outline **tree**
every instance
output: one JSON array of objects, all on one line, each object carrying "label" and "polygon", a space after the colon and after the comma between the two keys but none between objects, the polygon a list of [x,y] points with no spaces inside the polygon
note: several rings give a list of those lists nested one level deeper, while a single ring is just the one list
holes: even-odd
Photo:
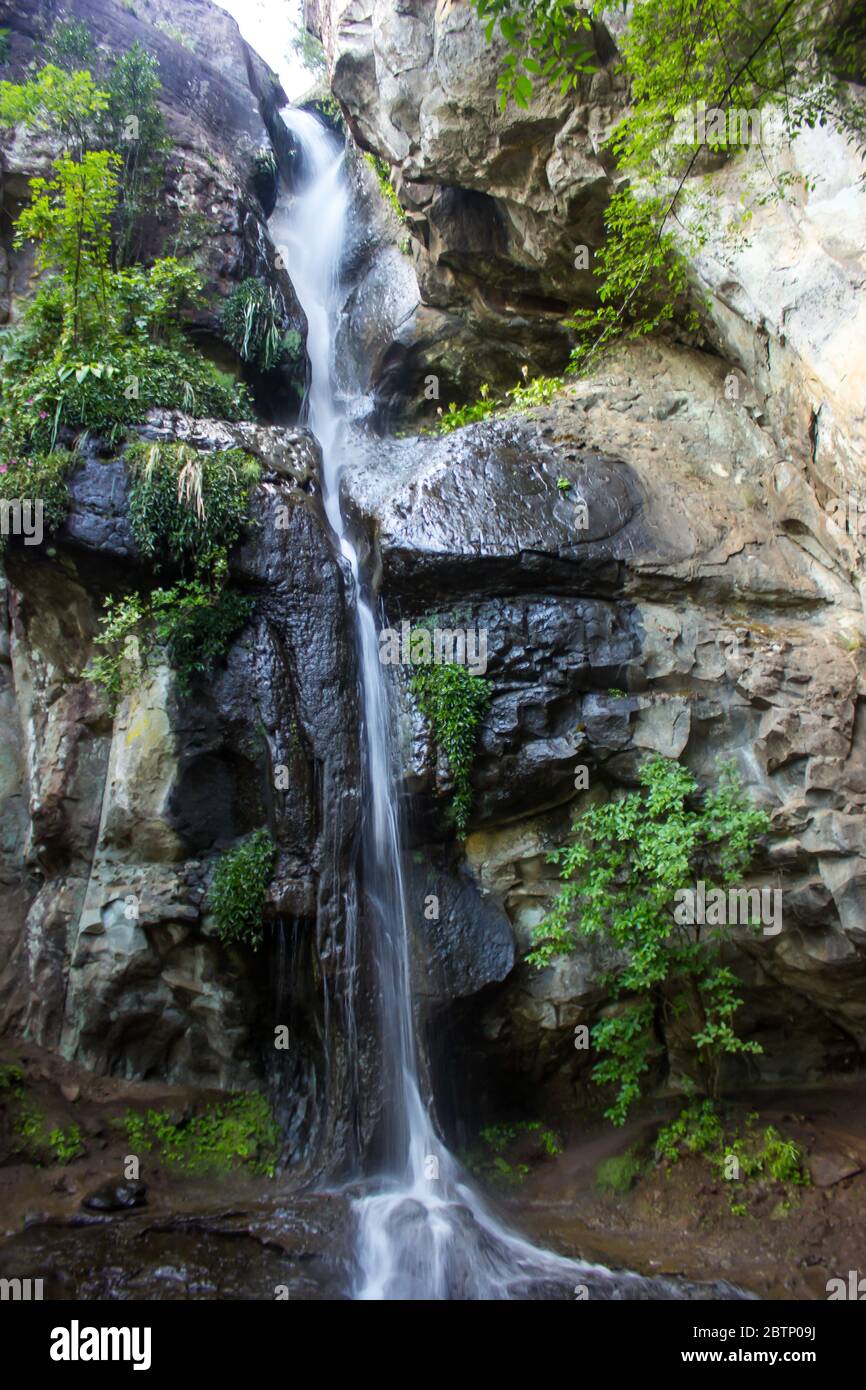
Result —
[{"label": "tree", "polygon": [[731,1021],[742,1002],[735,992],[739,980],[719,957],[726,928],[680,925],[675,914],[675,893],[702,878],[707,889],[738,884],[749,865],[759,836],[768,829],[768,816],[750,803],[732,769],[723,767],[717,788],[697,800],[697,783],[685,768],[660,756],[643,765],[638,791],[589,808],[576,820],[574,842],[553,852],[548,859],[560,867],[563,886],[549,915],[534,929],[535,947],[528,960],[539,968],[573,950],[580,936],[605,938],[626,957],[615,967],[610,986],[619,1009],[592,1029],[593,1044],[604,1057],[592,1070],[595,1082],[617,1085],[616,1099],[606,1115],[619,1125],[624,1122],[657,1047],[656,1027],[675,1017],[688,1026],[705,1095],[718,1096],[720,1061],[725,1054],[759,1053],[759,1045],[737,1038]]},{"label": "tree", "polygon": [[[78,162],[65,153],[55,163],[55,176],[52,180],[31,179],[32,201],[21,213],[16,221],[15,246],[32,239],[38,246],[38,262],[41,269],[57,268],[66,288],[67,325],[73,345],[78,346],[85,320],[90,323],[92,316],[93,295],[103,327],[107,325],[108,313],[107,277],[111,247],[111,220],[117,201],[119,155],[106,151],[86,152]],[[82,310],[83,295],[87,306]]]},{"label": "tree", "polygon": [[158,61],[137,41],[116,62],[109,80],[106,119],[108,143],[122,152],[116,262],[119,267],[130,264],[138,247],[134,246],[135,232],[148,205],[152,203],[161,183],[163,156],[167,147],[165,121],[157,100],[161,87]]},{"label": "tree", "polygon": [[80,157],[93,142],[97,120],[108,107],[109,95],[98,87],[88,71],[67,72],[49,62],[34,77],[25,83],[0,82],[0,125],[11,126],[20,124],[33,129],[44,129],[59,135],[66,151]]}]

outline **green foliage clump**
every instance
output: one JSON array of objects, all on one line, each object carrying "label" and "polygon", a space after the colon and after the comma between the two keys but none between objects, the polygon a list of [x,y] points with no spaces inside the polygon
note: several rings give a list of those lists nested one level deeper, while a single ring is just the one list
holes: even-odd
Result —
[{"label": "green foliage clump", "polygon": [[390,178],[390,167],[383,158],[366,151],[364,157],[374,171],[382,195],[390,206],[401,223],[405,223],[407,219],[406,213],[399,200]]},{"label": "green foliage clump", "polygon": [[323,46],[320,40],[302,24],[297,24],[290,40],[291,47],[308,71],[317,76],[323,76],[326,70],[326,60]]},{"label": "green foliage clump", "polygon": [[220,321],[225,339],[243,361],[252,363],[262,371],[271,371],[287,360],[297,360],[300,348],[300,336],[297,331],[285,328],[285,315],[275,291],[260,278],[248,278],[232,289],[221,308]]},{"label": "green foliage clump", "polygon": [[592,39],[589,9],[559,0],[473,0],[474,8],[485,25],[485,37],[490,43],[497,28],[508,45],[498,83],[501,110],[505,109],[510,99],[520,108],[526,108],[532,96],[534,81],[539,78],[559,89],[562,95],[577,87],[583,74],[595,72],[598,64]]},{"label": "green foliage clump", "polygon": [[86,676],[106,690],[112,706],[140,687],[158,652],[163,652],[174,670],[178,691],[183,696],[190,695],[195,678],[209,675],[248,620],[254,607],[253,600],[226,586],[222,573],[212,579],[183,580],[168,589],[158,588],[147,596],[133,594],[119,599],[107,598],[96,645],[103,650],[90,663]]},{"label": "green foliage clump", "polygon": [[409,681],[410,688],[427,723],[437,746],[446,758],[454,786],[451,813],[459,837],[465,837],[472,804],[471,772],[474,760],[478,727],[491,699],[490,687],[483,677],[472,675],[465,666],[454,663],[431,663],[415,669]]},{"label": "green foliage clump", "polygon": [[52,64],[67,72],[79,70],[91,62],[94,55],[94,46],[91,32],[84,22],[73,20],[56,20],[43,46],[43,55],[46,63]]},{"label": "green foliage clump", "polygon": [[514,1161],[507,1156],[510,1148],[521,1139],[532,1136],[549,1157],[556,1157],[562,1152],[560,1138],[553,1129],[543,1127],[540,1121],[522,1123],[497,1123],[482,1128],[479,1134],[480,1145],[464,1155],[465,1165],[480,1178],[508,1185],[519,1185],[530,1173],[530,1165],[523,1161]]},{"label": "green foliage clump", "polygon": [[535,948],[527,959],[539,968],[574,949],[579,936],[602,936],[628,957],[610,978],[616,1009],[593,1027],[593,1044],[604,1057],[592,1070],[595,1082],[617,1086],[616,1099],[606,1114],[615,1124],[623,1124],[657,1048],[656,1025],[676,1017],[687,1022],[705,1094],[717,1097],[721,1056],[760,1052],[759,1044],[738,1039],[731,1022],[742,1002],[736,993],[737,977],[719,958],[725,928],[680,926],[674,915],[675,891],[691,886],[699,876],[710,887],[735,885],[749,867],[758,839],[769,828],[768,816],[750,803],[731,767],[722,767],[717,786],[697,800],[697,784],[687,769],[659,756],[646,763],[640,773],[640,790],[588,809],[576,820],[574,842],[548,856],[560,869],[563,886],[550,913],[534,930]]},{"label": "green foliage clump", "polygon": [[167,1165],[181,1169],[188,1175],[226,1174],[234,1170],[245,1169],[253,1173],[273,1177],[279,1155],[279,1132],[270,1106],[265,1096],[258,1093],[237,1093],[186,1120],[176,1124],[168,1113],[149,1110],[144,1114],[129,1112],[122,1122],[131,1149],[137,1152],[158,1149],[160,1160]]},{"label": "green foliage clump", "polygon": [[687,264],[671,233],[660,230],[664,221],[663,199],[652,197],[637,198],[630,188],[613,194],[605,211],[606,239],[596,256],[596,274],[599,280],[598,305],[595,309],[577,309],[566,325],[575,330],[577,341],[572,351],[571,364],[576,371],[590,365],[596,353],[614,338],[638,338],[655,332],[673,320],[679,311],[688,329],[695,331],[700,327],[696,309],[685,308],[688,288]]},{"label": "green foliage clump", "polygon": [[45,1115],[27,1093],[24,1071],[17,1063],[0,1066],[0,1104],[8,1111],[12,1136],[13,1150],[40,1166],[51,1161],[65,1165],[87,1152],[79,1126],[74,1124],[66,1131],[59,1127],[48,1131]]},{"label": "green foliage clump", "polygon": [[[675,1164],[685,1154],[699,1155],[709,1163],[716,1179],[732,1183],[731,1192],[742,1191],[732,1184],[767,1180],[795,1189],[811,1184],[805,1152],[794,1140],[785,1139],[772,1124],[759,1129],[757,1113],[748,1116],[744,1132],[726,1127],[717,1106],[710,1099],[687,1106],[672,1122],[658,1130],[655,1147],[656,1159],[663,1164]],[[736,1214],[745,1214],[748,1204],[731,1199],[731,1210]]]},{"label": "green foliage clump", "polygon": [[[99,88],[88,71],[70,71],[49,63],[25,83],[0,82],[0,123],[46,130],[64,146],[50,178],[31,179],[32,200],[15,221],[15,244],[35,243],[39,268],[54,275],[39,290],[21,325],[3,332],[2,412],[6,420],[2,446],[6,458],[52,450],[61,428],[98,430],[113,439],[155,407],[193,410],[236,419],[251,413],[245,389],[227,382],[205,358],[185,342],[180,325],[181,311],[201,294],[196,271],[166,256],[149,269],[112,270],[112,260],[124,264],[133,243],[133,232],[148,202],[157,157],[164,146],[155,63],[145,51],[135,46],[115,64],[107,89]],[[110,138],[124,150],[92,148]]]},{"label": "green foliage clump", "polygon": [[223,855],[216,866],[209,896],[210,906],[216,920],[218,935],[227,944],[244,943],[257,950],[263,938],[263,912],[276,860],[276,849],[269,833],[260,829]]},{"label": "green foliage clump", "polygon": [[523,382],[510,389],[500,398],[491,397],[489,384],[485,383],[481,387],[479,397],[476,401],[460,407],[453,401],[447,410],[439,415],[436,426],[436,433],[446,434],[456,429],[485,419],[499,411],[524,410],[547,404],[563,386],[563,377],[539,377],[529,380],[528,369],[523,368]]},{"label": "green foliage clump", "polygon": [[10,31],[4,27],[0,29],[0,64],[5,63],[8,59],[10,52]]},{"label": "green foliage clump", "polygon": [[53,450],[61,429],[97,431],[113,442],[153,408],[177,409],[225,419],[249,418],[252,409],[245,389],[224,376],[184,340],[178,320],[184,305],[196,296],[200,282],[194,270],[166,257],[147,270],[137,267],[106,275],[107,322],[103,323],[100,301],[70,300],[69,287],[62,277],[53,277],[40,286],[17,327],[3,331],[0,397],[4,426],[0,441],[0,456],[8,463],[11,457]]},{"label": "green foliage clump", "polygon": [[0,82],[0,126],[23,125],[27,128],[59,136],[64,146],[63,154],[73,153],[80,157],[93,139],[96,123],[108,106],[108,94],[96,84],[89,71],[67,72],[54,64],[48,63],[24,83]]},{"label": "green foliage clump", "polygon": [[227,551],[240,540],[246,523],[250,487],[260,480],[261,469],[256,460],[238,448],[204,454],[183,443],[157,444],[138,442],[128,446],[124,457],[131,477],[129,513],[135,539],[141,554],[160,563],[169,558],[178,564],[197,563],[217,550]]},{"label": "green foliage clump", "polygon": [[61,1128],[55,1128],[50,1131],[48,1139],[56,1161],[64,1166],[86,1153],[86,1149],[80,1129],[77,1124],[72,1124],[66,1132]]},{"label": "green foliage clump", "polygon": [[[61,527],[67,515],[69,503],[67,478],[72,467],[72,457],[67,451],[59,450],[46,455],[35,455],[29,458],[10,458],[8,462],[0,462],[0,501],[42,503],[44,529],[50,533]],[[0,534],[0,554],[2,554],[8,538]]]}]

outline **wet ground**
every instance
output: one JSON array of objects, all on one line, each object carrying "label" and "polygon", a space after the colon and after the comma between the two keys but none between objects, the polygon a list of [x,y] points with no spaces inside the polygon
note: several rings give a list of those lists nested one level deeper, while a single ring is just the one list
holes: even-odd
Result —
[{"label": "wet ground", "polygon": [[[152,1156],[144,1157],[141,1178],[147,1184],[146,1205],[110,1213],[83,1210],[82,1199],[105,1182],[121,1182],[127,1140],[112,1121],[129,1109],[151,1106],[177,1112],[221,1095],[90,1076],[32,1047],[13,1054],[25,1063],[29,1092],[51,1125],[79,1124],[88,1152],[67,1165],[37,1166],[0,1152],[0,1277],[43,1278],[45,1299],[120,1300],[162,1299],[333,1300],[351,1296],[353,1223],[350,1194],[313,1194],[300,1190],[287,1175],[270,1179],[240,1173],[192,1179],[165,1168]],[[750,1188],[747,1215],[731,1215],[729,1194],[700,1159],[683,1159],[668,1178],[651,1164],[629,1192],[617,1195],[600,1191],[594,1180],[598,1163],[640,1142],[665,1115],[662,1107],[619,1132],[602,1123],[577,1127],[559,1158],[537,1162],[518,1189],[498,1191],[493,1197],[506,1219],[529,1238],[562,1255],[648,1276],[653,1284],[587,1279],[590,1297],[732,1297],[738,1289],[761,1298],[825,1299],[827,1279],[866,1269],[866,1094],[852,1090],[754,1098],[763,1124],[773,1124],[807,1148],[815,1182],[790,1197],[771,1183]],[[576,1297],[571,1279],[534,1288],[527,1297],[560,1299]]]}]

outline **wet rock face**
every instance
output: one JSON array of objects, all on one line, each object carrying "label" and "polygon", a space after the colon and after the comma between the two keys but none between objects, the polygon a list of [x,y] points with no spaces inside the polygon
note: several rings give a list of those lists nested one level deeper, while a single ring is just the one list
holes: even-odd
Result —
[{"label": "wet rock face", "polygon": [[[3,881],[14,912],[2,989],[6,1022],[97,1072],[137,1078],[156,1076],[219,1086],[251,1085],[273,1061],[273,1014],[279,1006],[268,972],[290,922],[311,981],[294,1004],[292,1067],[299,1092],[335,1094],[334,1114],[314,1106],[294,1136],[299,1157],[319,1143],[338,1147],[350,1108],[340,1094],[348,1067],[336,1027],[326,1057],[316,1041],[322,997],[316,978],[337,994],[345,904],[357,820],[359,775],[354,657],[344,611],[344,579],[332,555],[317,497],[317,451],[307,436],[250,425],[230,426],[154,412],[144,436],[192,440],[201,447],[244,446],[260,458],[264,476],[253,497],[249,539],[234,556],[235,581],[255,599],[255,614],[212,679],[180,698],[170,670],[158,666],[112,716],[99,689],[85,678],[105,594],[171,581],[140,562],[127,517],[124,461],[89,457],[72,480],[70,518],[51,551],[12,547],[7,558],[7,630],[3,696],[12,716],[4,732]],[[217,854],[262,824],[270,827],[279,853],[263,959],[219,944],[207,906],[207,889]]]},{"label": "wet rock face", "polygon": [[[500,108],[496,83],[504,52],[499,35],[487,42],[482,24],[468,4],[442,5],[430,0],[305,0],[306,22],[323,37],[332,86],[356,139],[390,164],[411,231],[420,298],[413,324],[412,356],[403,360],[403,410],[419,415],[426,371],[441,376],[441,400],[474,398],[483,382],[510,388],[525,362],[534,374],[560,370],[569,352],[562,321],[570,310],[594,302],[593,253],[602,244],[604,208],[619,179],[604,142],[628,105],[614,45],[629,19],[611,10],[593,32],[599,70],[566,98],[539,84],[527,108]],[[680,216],[687,226],[699,216],[705,223],[700,250],[685,246],[697,300],[707,305],[706,338],[741,373],[741,393],[773,428],[783,457],[795,459],[818,491],[859,488],[859,462],[866,446],[864,418],[862,252],[866,230],[866,197],[857,150],[829,125],[804,131],[790,149],[772,113],[764,117],[761,143],[688,180]],[[796,180],[798,196],[780,204],[773,195],[779,175]],[[749,238],[730,235],[741,215],[743,188],[749,189]],[[575,255],[578,246],[588,249],[589,269]]]},{"label": "wet rock face", "polygon": [[[624,349],[595,377],[577,382],[552,403],[525,416],[472,426],[438,440],[379,441],[345,482],[357,509],[371,518],[377,537],[383,601],[391,624],[433,618],[437,627],[484,634],[491,705],[482,723],[473,777],[475,798],[464,872],[485,905],[505,912],[521,958],[559,886],[545,855],[568,838],[571,819],[590,800],[634,784],[638,765],[651,752],[683,760],[706,786],[714,782],[720,757],[734,762],[755,800],[769,811],[773,826],[747,884],[782,890],[782,929],[777,935],[736,934],[730,960],[745,982],[744,1028],[765,1047],[751,1074],[771,1082],[810,1079],[856,1066],[866,1041],[860,998],[866,977],[863,733],[861,716],[863,611],[851,539],[832,527],[805,480],[779,459],[777,442],[743,402],[726,399],[724,365],[701,354],[645,345]],[[539,1084],[568,1105],[587,1094],[587,1055],[573,1048],[573,1028],[597,1018],[612,961],[600,942],[583,942],[574,955],[541,972],[519,963],[478,1009],[452,1008],[438,1034],[457,1035],[473,1085],[452,1106],[457,1115],[486,1098],[520,1095],[537,1110]],[[419,845],[449,840],[450,774],[407,696],[404,707],[406,786]],[[579,498],[587,502],[588,526],[573,526]],[[797,527],[779,524],[784,515],[803,518]],[[679,1064],[676,1037],[671,1037],[674,1072]],[[575,787],[580,767],[589,783]]]},{"label": "wet rock face", "polygon": [[[567,337],[559,321],[569,307],[590,301],[594,287],[589,271],[575,268],[575,244],[600,245],[603,210],[609,195],[608,177],[599,152],[603,137],[622,108],[623,92],[610,67],[604,65],[575,101],[548,90],[539,93],[528,110],[500,110],[496,82],[504,51],[501,38],[487,43],[483,27],[468,5],[440,6],[433,0],[407,0],[398,7],[376,0],[306,0],[306,22],[323,36],[332,87],[360,144],[386,160],[399,173],[399,192],[414,240],[421,301],[417,322],[418,343],[428,365],[442,372],[444,388],[475,393],[481,380],[513,385],[524,361],[536,372],[559,369],[567,355]],[[599,26],[595,41],[605,65],[614,52],[607,33]]]}]

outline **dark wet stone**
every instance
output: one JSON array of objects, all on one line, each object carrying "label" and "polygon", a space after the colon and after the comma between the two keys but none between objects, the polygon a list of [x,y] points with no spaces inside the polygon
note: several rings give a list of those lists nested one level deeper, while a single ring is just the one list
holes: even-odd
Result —
[{"label": "dark wet stone", "polygon": [[112,1212],[145,1205],[147,1188],[143,1182],[127,1182],[115,1183],[109,1181],[85,1196],[81,1204],[86,1210]]}]

